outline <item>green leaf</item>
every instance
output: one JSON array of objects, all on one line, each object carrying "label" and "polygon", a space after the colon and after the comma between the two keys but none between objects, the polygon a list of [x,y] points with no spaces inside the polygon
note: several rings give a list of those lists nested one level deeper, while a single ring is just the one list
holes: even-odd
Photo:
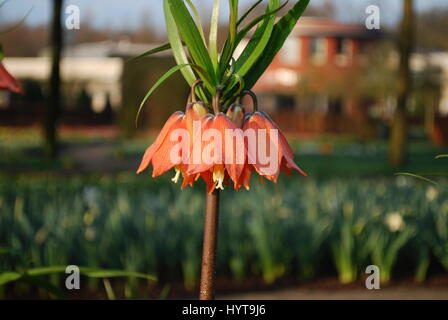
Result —
[{"label": "green leaf", "polygon": [[225,73],[228,67],[231,60],[236,46],[235,46],[230,43],[230,39],[227,39],[222,50],[221,55],[219,66],[219,68],[218,77],[221,78]]},{"label": "green leaf", "polygon": [[0,286],[4,285],[10,282],[16,281],[22,277],[23,276],[19,273],[11,271],[7,271],[0,273]]},{"label": "green leaf", "polygon": [[[80,273],[88,277],[95,278],[118,277],[132,277],[143,278],[151,280],[157,279],[153,276],[140,273],[122,270],[115,270],[101,269],[89,267],[80,267]],[[50,266],[48,267],[43,267],[35,268],[27,270],[25,274],[28,276],[41,276],[58,273],[65,273],[66,269],[66,266]]]},{"label": "green leaf", "polygon": [[[264,20],[269,20],[269,16],[270,17],[274,15],[285,6],[287,2],[286,3],[274,10],[270,11],[254,19],[250,22],[238,33],[234,44],[232,45],[228,39],[225,43],[221,57],[220,64],[219,75],[222,75],[225,71],[235,50],[239,44],[253,27],[254,27],[260,22]],[[259,32],[255,38],[257,38],[263,32]]]},{"label": "green leaf", "polygon": [[[181,40],[177,26],[171,12],[168,2],[165,0],[163,4],[164,4],[164,9],[168,38],[171,44],[172,49],[175,60],[178,65],[190,63],[185,52],[184,48],[184,44]],[[191,86],[197,79],[191,67],[185,67],[180,70],[187,82]],[[208,97],[202,88],[198,89],[200,98],[205,102],[209,102]],[[211,88],[212,86],[207,76],[203,76],[202,79],[208,88]],[[203,69],[201,74],[204,74]]]},{"label": "green leaf", "polygon": [[190,0],[186,0],[189,6],[192,11],[195,18],[198,29],[202,38],[205,44],[205,38],[201,21],[200,16],[196,7],[192,1]]},{"label": "green leaf", "polygon": [[104,278],[125,277],[129,277],[146,279],[149,280],[154,281],[158,280],[154,276],[136,272],[120,270],[107,270],[84,267],[81,267],[80,270],[81,274],[91,278]]},{"label": "green leaf", "polygon": [[[269,18],[265,19],[263,23],[258,27],[253,36],[249,42],[239,58],[236,62],[236,69],[239,74],[244,76],[264,51],[272,33],[275,21],[275,16],[270,16]],[[270,0],[268,8],[268,12],[278,7],[280,2],[279,0]]]},{"label": "green leaf", "polygon": [[150,55],[165,51],[171,49],[171,44],[169,43],[163,45],[147,51],[137,56],[131,58],[126,61],[129,62],[134,61],[136,60]]},{"label": "green leaf", "polygon": [[31,276],[40,276],[58,273],[65,273],[66,267],[67,266],[51,266],[47,267],[40,267],[26,270],[26,275]]},{"label": "green leaf", "polygon": [[219,18],[220,0],[214,0],[213,13],[212,11],[211,23],[209,41],[209,47],[210,57],[212,61],[215,70],[217,69],[218,65],[218,55],[217,42],[218,30]]},{"label": "green leaf", "polygon": [[236,45],[249,33],[249,31],[262,21],[269,21],[270,19],[274,19],[275,21],[275,14],[283,8],[284,8],[289,1],[290,0],[288,0],[282,5],[281,6],[271,10],[271,4],[274,3],[279,3],[279,0],[269,0],[270,2],[268,9],[266,13],[260,16],[255,18],[251,21],[237,34]]},{"label": "green leaf", "polygon": [[[168,2],[165,0],[163,4],[164,4],[164,11],[168,38],[170,42],[173,53],[175,60],[178,65],[182,65],[189,64],[188,59],[183,47],[183,43],[180,38],[179,33],[172,15],[168,5]],[[197,79],[191,67],[181,68],[181,72],[184,77],[189,85],[191,86]]]},{"label": "green leaf", "polygon": [[232,46],[234,45],[236,38],[238,23],[238,0],[229,0],[229,40]]},{"label": "green leaf", "polygon": [[194,21],[191,16],[183,1],[175,0],[164,0],[167,1],[178,30],[183,38],[195,65],[197,65],[206,71],[209,79],[213,82],[209,86],[203,78],[205,84],[211,92],[212,96],[215,93],[217,82],[216,74],[214,70],[213,65],[203,40]]},{"label": "green leaf", "polygon": [[237,26],[239,26],[247,17],[260,3],[262,3],[263,0],[258,0],[255,4],[250,7],[240,18],[237,23]]},{"label": "green leaf", "polygon": [[410,173],[400,172],[395,174],[395,175],[399,175],[412,177],[423,181],[428,182],[435,185],[438,185],[438,183],[432,180],[427,178],[420,175]]},{"label": "green leaf", "polygon": [[251,89],[270,64],[283,45],[289,35],[297,23],[298,19],[300,18],[310,1],[311,0],[301,0],[292,7],[286,15],[281,18],[275,25],[265,51],[263,54],[251,68],[249,72],[244,76],[246,85],[246,89]]},{"label": "green leaf", "polygon": [[[27,271],[23,274],[13,271],[5,271],[0,274],[0,286],[10,282],[16,281],[22,279],[32,280],[32,278],[42,276],[53,274],[61,273],[65,273],[66,269],[66,266],[51,266],[47,267],[41,267],[25,270]],[[92,278],[102,278],[125,277],[141,278],[153,281],[158,280],[152,275],[135,272],[122,270],[112,270],[102,269],[87,267],[80,267],[80,273],[85,276]]]},{"label": "green leaf", "polygon": [[103,279],[103,282],[107,296],[109,300],[116,300],[116,296],[113,289],[111,284],[109,280],[107,279]]},{"label": "green leaf", "polygon": [[[226,91],[226,92],[223,97],[223,101],[224,99],[225,103],[223,106],[224,111],[232,102],[233,104],[233,99],[231,99],[232,96],[237,97],[241,94],[245,87],[244,78],[239,75],[235,73],[231,77],[230,81],[231,80],[229,84],[226,86],[230,89]],[[234,89],[237,87],[239,89]]]},{"label": "green leaf", "polygon": [[162,77],[158,79],[156,83],[151,87],[145,96],[140,105],[137,113],[135,122],[137,126],[137,124],[138,118],[145,103],[155,90],[166,80],[176,72],[182,69],[183,68],[190,66],[190,64],[184,64],[180,65],[177,65],[168,70]]}]

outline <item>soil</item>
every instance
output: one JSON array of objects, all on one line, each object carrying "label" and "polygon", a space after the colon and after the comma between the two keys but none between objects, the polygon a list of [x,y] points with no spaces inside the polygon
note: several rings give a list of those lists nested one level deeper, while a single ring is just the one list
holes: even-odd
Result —
[{"label": "soil", "polygon": [[288,288],[258,291],[252,291],[241,293],[219,295],[218,299],[253,300],[448,300],[448,275],[434,277],[422,283],[417,283],[412,280],[407,280],[386,285],[381,285],[379,290],[367,290],[363,281],[351,284],[345,285],[340,284],[337,279],[332,278],[294,286]]}]

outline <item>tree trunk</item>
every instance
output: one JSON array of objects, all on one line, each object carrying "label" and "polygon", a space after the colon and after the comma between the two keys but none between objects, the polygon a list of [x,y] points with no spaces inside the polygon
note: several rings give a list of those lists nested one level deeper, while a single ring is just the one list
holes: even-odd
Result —
[{"label": "tree trunk", "polygon": [[399,42],[400,59],[399,72],[399,90],[397,100],[397,104],[391,128],[389,148],[389,158],[392,165],[399,166],[405,164],[407,152],[408,128],[408,124],[406,108],[411,90],[412,78],[410,67],[410,57],[412,52],[414,39],[414,25],[413,0],[403,0],[403,18],[402,18]]},{"label": "tree trunk", "polygon": [[425,98],[425,104],[426,102],[424,117],[425,131],[428,137],[431,138],[434,130],[434,126],[436,114],[438,99],[436,94],[428,94]]},{"label": "tree trunk", "polygon": [[60,112],[61,96],[60,89],[61,85],[60,68],[60,63],[63,45],[63,36],[61,18],[63,0],[53,0],[53,16],[51,34],[51,62],[52,60],[51,72],[49,82],[50,93],[44,120],[44,135],[45,139],[44,144],[44,151],[47,158],[52,159],[56,158],[57,154],[57,122]]}]

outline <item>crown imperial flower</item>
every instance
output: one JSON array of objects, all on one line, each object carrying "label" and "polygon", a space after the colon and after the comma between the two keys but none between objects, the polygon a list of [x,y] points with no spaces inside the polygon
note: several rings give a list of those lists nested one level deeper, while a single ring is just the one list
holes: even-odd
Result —
[{"label": "crown imperial flower", "polygon": [[[163,4],[169,44],[155,48],[139,56],[145,56],[167,50],[172,50],[176,65],[166,72],[148,91],[138,109],[137,118],[145,102],[158,87],[175,72],[180,71],[191,88],[190,102],[184,112],[175,112],[166,122],[157,138],[146,151],[137,173],[141,172],[152,164],[154,178],[171,169],[176,171],[173,182],[183,178],[182,188],[202,178],[207,185],[206,210],[204,217],[204,239],[200,291],[200,299],[213,299],[219,200],[219,191],[228,183],[232,183],[236,191],[243,186],[249,190],[252,171],[276,183],[280,171],[290,174],[294,170],[306,175],[294,162],[292,150],[278,126],[264,113],[257,111],[256,96],[250,90],[276,56],[307,6],[310,0],[298,0],[281,19],[276,19],[276,13],[286,6],[287,1],[282,5],[280,0],[268,0],[264,14],[252,19],[246,19],[262,1],[258,1],[240,16],[238,0],[229,0],[229,32],[219,53],[218,48],[218,36],[220,1],[214,0],[208,43],[193,1],[175,0],[163,0]],[[250,94],[254,100],[254,112],[247,114],[240,102],[243,94]],[[249,34],[251,38],[237,58],[237,51]]]},{"label": "crown imperial flower", "polygon": [[[252,171],[271,181],[276,182],[281,171],[290,176],[293,170],[308,176],[294,161],[293,151],[280,129],[266,113],[258,111],[251,113],[245,113],[245,108],[239,104],[231,105],[225,114],[221,112],[215,115],[209,114],[204,103],[200,102],[194,102],[187,105],[185,112],[176,112],[170,116],[152,145],[146,150],[137,173],[142,173],[151,163],[153,167],[153,177],[157,177],[169,170],[174,168],[176,172],[172,181],[177,183],[180,177],[183,177],[182,189],[201,178],[205,181],[209,194],[215,189],[223,189],[230,179],[233,183],[234,189],[238,190],[243,186],[249,191]],[[177,157],[173,157],[173,149]],[[183,147],[178,146],[183,142]]]}]

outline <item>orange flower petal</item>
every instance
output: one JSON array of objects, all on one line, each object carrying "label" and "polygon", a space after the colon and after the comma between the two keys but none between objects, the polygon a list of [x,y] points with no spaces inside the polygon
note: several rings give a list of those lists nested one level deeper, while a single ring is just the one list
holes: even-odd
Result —
[{"label": "orange flower petal", "polygon": [[170,135],[174,130],[179,129],[185,129],[185,118],[186,117],[182,116],[175,122],[172,125],[157,151],[154,154],[152,158],[153,171],[152,176],[157,177],[176,166],[182,164],[182,157],[187,155],[182,155],[182,149],[180,152],[178,161],[173,162],[171,158],[171,153],[174,147],[179,144],[181,137],[176,141],[172,141]]},{"label": "orange flower petal", "polygon": [[282,154],[287,163],[286,162],[286,167],[290,169],[296,170],[304,176],[309,176],[295,163],[294,158],[294,153],[292,149],[287,140],[280,129],[277,125],[266,113],[262,112],[261,113],[273,127],[277,129],[279,134],[279,139],[281,146],[282,150]]},{"label": "orange flower petal", "polygon": [[202,118],[201,123],[201,129],[196,132],[192,140],[192,150],[190,154],[189,165],[187,170],[187,174],[196,174],[204,172],[209,170],[213,167],[214,163],[213,162],[207,163],[203,158],[203,154],[204,148],[208,145],[214,142],[206,141],[202,141],[202,134],[207,130],[211,128],[214,118],[212,114],[208,114]]},{"label": "orange flower petal", "polygon": [[184,178],[181,187],[181,189],[183,189],[189,185],[189,186],[193,186],[194,182],[201,176],[199,174],[193,175],[188,175],[186,172],[187,166],[184,164],[182,164],[181,167],[182,174]]},{"label": "orange flower petal", "polygon": [[148,167],[151,162],[155,152],[159,149],[161,145],[166,138],[168,134],[172,129],[173,125],[181,121],[184,116],[183,112],[178,111],[171,115],[167,121],[156,139],[152,145],[146,150],[140,165],[137,171],[137,175],[143,171]]},{"label": "orange flower petal", "polygon": [[[244,126],[244,131],[252,129],[255,132],[256,144],[255,154],[252,154],[249,145],[249,149],[248,154],[254,168],[258,174],[264,176],[270,180],[276,182],[280,171],[280,166],[282,155],[282,149],[280,143],[279,144],[280,138],[275,140],[275,137],[271,134],[270,130],[273,129],[277,130],[269,121],[258,112],[255,112],[247,121]],[[273,173],[268,170],[269,165],[260,162],[260,152],[259,148],[264,147],[266,148],[266,156],[270,155],[271,152],[277,152],[277,160],[276,169]],[[259,130],[266,130],[265,141],[260,141],[259,138],[263,138],[259,134]],[[272,145],[275,148],[271,148]]]},{"label": "orange flower petal", "polygon": [[235,186],[235,190],[239,191],[238,190],[243,186],[248,190],[250,189],[250,180],[253,167],[252,165],[246,163],[244,167],[241,175],[239,178],[238,182]]},{"label": "orange flower petal", "polygon": [[[246,162],[246,154],[245,150],[244,141],[243,131],[236,126],[225,114],[219,113],[215,118],[212,127],[220,132],[223,139],[222,144],[223,152],[222,163],[224,163],[228,174],[230,178],[234,183],[236,185],[244,167],[244,163]],[[226,130],[232,130],[235,136],[234,139],[232,135],[233,142],[227,141]],[[241,145],[238,145],[238,141],[240,141]]]},{"label": "orange flower petal", "polygon": [[207,186],[207,191],[210,195],[213,192],[216,187],[217,184],[218,183],[213,181],[213,175],[211,171],[210,170],[200,173],[200,175],[205,182]]},{"label": "orange flower petal", "polygon": [[0,63],[0,89],[2,89],[10,91],[16,93],[23,93],[23,90],[21,85],[19,81],[12,76],[6,69],[2,63]]},{"label": "orange flower petal", "polygon": [[[299,172],[306,177],[308,175],[301,169],[300,169],[294,161],[294,153],[283,133],[267,114],[263,112],[255,112],[254,114],[248,117],[244,125],[244,130],[252,129],[256,132],[261,129],[266,129],[266,141],[264,141],[267,150],[272,144],[274,147],[273,151],[269,149],[269,152],[276,152],[275,147],[277,147],[278,156],[277,159],[277,170],[273,173],[269,173],[266,169],[266,165],[260,163],[258,158],[248,152],[250,160],[252,159],[254,169],[256,170],[258,174],[263,176],[270,181],[277,182],[280,171],[280,169],[289,173],[291,169]],[[271,130],[277,130],[278,139],[271,134]],[[260,147],[261,143],[258,139],[259,137],[257,133],[257,148]]]}]

